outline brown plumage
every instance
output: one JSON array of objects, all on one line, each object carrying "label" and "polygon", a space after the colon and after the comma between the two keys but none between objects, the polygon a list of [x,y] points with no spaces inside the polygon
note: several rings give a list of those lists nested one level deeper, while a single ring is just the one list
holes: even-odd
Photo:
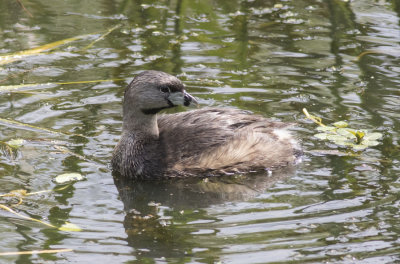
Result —
[{"label": "brown plumage", "polygon": [[286,129],[289,125],[281,122],[271,121],[259,115],[253,115],[241,110],[224,108],[206,108],[174,114],[156,115],[160,110],[178,105],[187,105],[197,102],[192,96],[185,92],[183,84],[176,78],[166,73],[155,71],[145,71],[137,76],[128,86],[125,92],[123,111],[123,129],[120,141],[114,150],[112,162],[113,170],[125,177],[136,179],[150,179],[174,177],[203,176],[213,176],[232,173],[255,171],[265,169],[272,169],[293,164],[299,156],[300,150],[297,143]]}]

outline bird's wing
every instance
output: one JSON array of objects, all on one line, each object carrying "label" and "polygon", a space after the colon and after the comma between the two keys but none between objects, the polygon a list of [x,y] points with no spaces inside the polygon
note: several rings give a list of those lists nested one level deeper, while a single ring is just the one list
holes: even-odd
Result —
[{"label": "bird's wing", "polygon": [[222,160],[229,160],[231,164],[235,159],[239,160],[243,157],[238,157],[238,151],[249,154],[254,146],[269,137],[274,129],[285,128],[288,124],[280,122],[272,122],[265,118],[257,115],[251,115],[247,112],[235,109],[215,108],[204,108],[198,110],[166,115],[160,115],[158,121],[160,136],[161,147],[165,149],[159,151],[166,153],[166,157],[168,164],[177,164],[177,166],[214,167],[204,163],[210,163],[208,157],[217,161],[218,165],[227,162]]}]

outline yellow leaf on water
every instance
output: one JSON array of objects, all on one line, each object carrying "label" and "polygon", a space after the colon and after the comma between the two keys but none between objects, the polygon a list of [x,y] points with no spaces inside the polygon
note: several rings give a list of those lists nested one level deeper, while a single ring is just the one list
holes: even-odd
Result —
[{"label": "yellow leaf on water", "polygon": [[347,122],[343,121],[340,121],[333,123],[334,126],[338,128],[344,128],[348,126]]},{"label": "yellow leaf on water", "polygon": [[67,222],[59,228],[58,229],[62,231],[77,232],[79,232],[83,230],[78,226],[69,222]]},{"label": "yellow leaf on water", "polygon": [[62,184],[65,183],[73,181],[80,181],[85,179],[86,178],[79,173],[64,173],[66,174],[61,174],[59,175],[54,179],[56,183]]},{"label": "yellow leaf on water", "polygon": [[26,141],[23,139],[13,139],[6,142],[6,143],[12,147],[16,147],[15,148],[22,146]]},{"label": "yellow leaf on water", "polygon": [[0,208],[5,210],[11,213],[24,219],[33,221],[38,222],[49,227],[55,228],[55,226],[51,224],[45,222],[38,219],[35,219],[21,214],[15,211],[9,207],[2,204],[0,204]]},{"label": "yellow leaf on water", "polygon": [[10,63],[16,61],[21,60],[27,56],[36,55],[42,53],[42,52],[51,50],[56,48],[61,45],[65,44],[81,39],[91,36],[89,34],[87,35],[82,35],[57,41],[50,43],[31,49],[17,52],[10,54],[0,56],[0,65],[2,65]]},{"label": "yellow leaf on water", "polygon": [[2,252],[1,251],[0,256],[5,256],[20,255],[24,255],[41,254],[57,253],[70,252],[74,250],[70,249],[55,249],[51,250],[51,249],[49,250],[39,250],[27,251],[9,252]]}]

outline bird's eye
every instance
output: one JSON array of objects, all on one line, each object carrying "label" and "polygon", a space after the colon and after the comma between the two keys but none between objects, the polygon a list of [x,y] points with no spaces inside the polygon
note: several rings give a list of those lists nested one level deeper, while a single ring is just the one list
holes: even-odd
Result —
[{"label": "bird's eye", "polygon": [[168,86],[164,86],[160,88],[160,91],[164,93],[170,93],[170,88]]}]

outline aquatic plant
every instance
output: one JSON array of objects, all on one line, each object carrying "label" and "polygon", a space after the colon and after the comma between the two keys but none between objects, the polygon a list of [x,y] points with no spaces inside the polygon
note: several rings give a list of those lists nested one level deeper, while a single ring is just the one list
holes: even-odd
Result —
[{"label": "aquatic plant", "polygon": [[357,129],[350,128],[347,122],[343,121],[338,121],[328,126],[322,123],[322,118],[309,114],[306,108],[303,108],[303,112],[307,118],[319,125],[320,126],[315,129],[319,132],[313,136],[321,140],[329,141],[340,147],[351,148],[356,151],[360,151],[372,146],[375,146],[379,144],[379,139],[382,138],[382,134],[377,132],[371,132],[367,130]]}]

